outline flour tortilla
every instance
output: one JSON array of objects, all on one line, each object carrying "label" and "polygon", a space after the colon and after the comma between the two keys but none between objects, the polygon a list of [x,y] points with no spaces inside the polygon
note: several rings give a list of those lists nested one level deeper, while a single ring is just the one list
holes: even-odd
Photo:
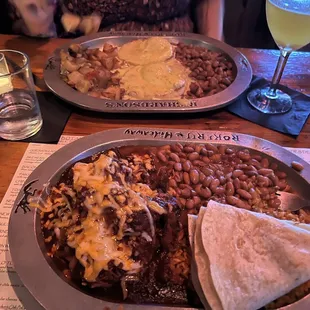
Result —
[{"label": "flour tortilla", "polygon": [[190,214],[188,216],[188,226],[189,242],[192,249],[193,249],[195,235],[196,227],[196,223],[198,216]]},{"label": "flour tortilla", "polygon": [[191,280],[198,296],[205,309],[211,309],[206,299],[202,289],[199,281],[198,276],[197,266],[195,261],[195,257],[194,252],[195,254],[195,248],[194,250],[195,245],[194,241],[196,228],[196,222],[198,217],[194,215],[188,215],[188,224],[189,240],[192,252],[191,269]]},{"label": "flour tortilla", "polygon": [[[279,220],[264,214],[256,213],[211,201],[205,211],[201,227],[203,246],[209,259],[210,269],[213,284],[223,306],[223,310],[237,310],[242,309],[253,310],[258,309],[286,294],[296,287],[304,283],[310,279],[310,231],[303,228],[303,225],[297,225],[291,222]],[[207,291],[203,291],[208,299]]]},{"label": "flour tortilla", "polygon": [[205,298],[204,300],[200,300],[204,303],[205,309],[219,310],[223,310],[221,302],[213,284],[210,271],[210,265],[208,256],[205,251],[203,247],[201,229],[202,222],[204,215],[207,210],[205,207],[201,207],[198,216],[196,223],[196,227],[194,241],[194,256],[195,264],[197,268],[197,274],[199,282]]}]

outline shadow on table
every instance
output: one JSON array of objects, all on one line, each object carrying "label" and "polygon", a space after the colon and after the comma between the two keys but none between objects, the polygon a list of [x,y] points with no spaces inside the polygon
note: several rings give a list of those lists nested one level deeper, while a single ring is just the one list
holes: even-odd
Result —
[{"label": "shadow on table", "polygon": [[[149,113],[117,113],[95,112],[91,111],[72,106],[72,112],[84,116],[99,119],[104,119],[135,120],[168,120],[175,119],[173,120],[192,119],[198,119],[206,117],[206,116],[211,117],[214,119],[220,118],[220,116],[216,117],[218,113],[225,111],[225,108],[209,111],[189,113],[153,113],[155,112]],[[69,105],[69,103],[65,103],[63,104]],[[222,120],[222,115],[221,118]]]}]

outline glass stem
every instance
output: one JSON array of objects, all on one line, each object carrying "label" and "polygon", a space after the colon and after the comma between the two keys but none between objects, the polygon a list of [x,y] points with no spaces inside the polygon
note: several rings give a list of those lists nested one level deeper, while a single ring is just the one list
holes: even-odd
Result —
[{"label": "glass stem", "polygon": [[277,97],[276,92],[278,85],[280,81],[286,64],[289,57],[291,53],[292,52],[284,49],[281,49],[280,52],[280,56],[278,60],[277,66],[274,74],[272,80],[271,84],[268,91],[266,95],[269,99],[273,99]]}]

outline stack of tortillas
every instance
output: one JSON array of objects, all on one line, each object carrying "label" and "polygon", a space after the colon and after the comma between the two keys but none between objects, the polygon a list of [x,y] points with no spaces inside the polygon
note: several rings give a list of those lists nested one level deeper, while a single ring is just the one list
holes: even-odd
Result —
[{"label": "stack of tortillas", "polygon": [[198,216],[189,215],[189,236],[193,254],[192,269],[192,281],[199,296],[206,309],[219,310],[256,310],[279,298],[310,279],[310,231],[306,229],[308,225],[299,225],[293,222],[279,220],[267,215],[248,211],[210,201],[206,208],[202,207]]}]

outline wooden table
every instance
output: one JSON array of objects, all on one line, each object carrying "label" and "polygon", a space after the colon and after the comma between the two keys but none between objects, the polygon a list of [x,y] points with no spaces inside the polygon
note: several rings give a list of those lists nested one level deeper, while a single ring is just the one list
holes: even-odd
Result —
[{"label": "wooden table", "polygon": [[[270,130],[242,119],[223,110],[206,113],[190,114],[185,116],[173,115],[167,115],[160,118],[155,118],[151,116],[118,115],[114,116],[110,115],[87,113],[81,112],[72,114],[64,130],[64,134],[73,135],[86,135],[109,129],[134,126],[153,127],[159,127],[210,130],[217,130],[230,131],[244,133],[261,137],[277,143],[283,146],[298,147],[310,147],[310,119],[297,139]],[[43,40],[7,35],[0,35],[0,49],[16,49],[24,52],[30,56],[33,73],[38,77],[42,78],[43,69],[48,57],[56,47],[58,47],[67,41],[61,39]],[[301,53],[297,52],[292,54],[287,65],[282,82],[285,85],[303,92],[310,95],[310,53]],[[0,141],[0,161],[2,165],[0,177],[0,200],[2,200],[16,169],[27,146],[27,143],[17,142],[8,142]],[[271,79],[275,68],[279,53],[278,51],[269,50],[239,49],[249,60],[252,66],[254,73],[267,79]],[[37,90],[46,90],[46,86],[40,82],[40,86]]]}]

